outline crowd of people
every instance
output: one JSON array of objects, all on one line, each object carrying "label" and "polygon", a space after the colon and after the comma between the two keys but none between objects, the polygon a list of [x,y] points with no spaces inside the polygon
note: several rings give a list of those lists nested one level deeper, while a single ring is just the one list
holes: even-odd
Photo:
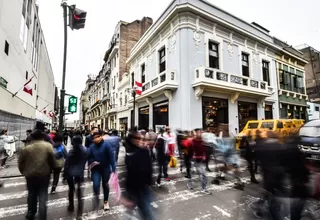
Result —
[{"label": "crowd of people", "polygon": [[[241,156],[246,158],[252,184],[259,184],[256,175],[260,166],[264,192],[261,196],[262,201],[268,201],[268,211],[276,220],[279,213],[275,207],[278,205],[275,200],[270,199],[270,194],[274,196],[281,192],[284,182],[288,180],[292,186],[291,197],[298,197],[300,202],[293,205],[291,209],[291,219],[300,219],[304,202],[308,196],[306,187],[309,180],[309,172],[305,165],[304,159],[297,147],[297,141],[292,137],[284,140],[271,131],[267,131],[263,139],[260,131],[243,137],[240,144],[240,153],[236,150],[234,137],[230,137],[222,132],[215,134],[198,128],[191,131],[181,131],[173,132],[167,127],[156,132],[151,129],[147,131],[134,128],[127,134],[122,143],[125,148],[125,162],[126,170],[125,191],[121,193],[120,203],[126,207],[129,214],[137,207],[140,212],[141,219],[148,220],[155,220],[151,207],[151,186],[161,187],[162,181],[171,181],[168,171],[168,166],[175,166],[175,160],[179,159],[181,172],[185,171],[185,177],[188,181],[187,188],[193,189],[192,177],[194,168],[200,177],[202,193],[210,193],[207,189],[208,181],[207,172],[212,172],[209,165],[214,162],[214,177],[211,184],[220,184],[228,174],[235,179],[235,189],[244,190],[245,186],[240,174],[240,167],[244,166]],[[100,210],[100,187],[102,181],[103,195],[103,208],[106,212],[110,209],[109,198],[109,180],[117,175],[117,165],[121,141],[117,131],[102,131],[95,127],[85,136],[83,132],[75,131],[65,132],[61,135],[57,132],[47,132],[43,124],[38,122],[34,130],[30,132],[25,142],[26,146],[20,151],[18,165],[20,172],[25,176],[28,190],[28,208],[27,219],[34,219],[37,209],[37,204],[39,200],[39,218],[45,220],[47,213],[46,202],[48,198],[48,191],[51,173],[53,177],[51,188],[52,195],[56,192],[61,172],[64,180],[69,185],[69,204],[68,209],[71,213],[75,210],[74,197],[75,191],[78,198],[77,218],[81,219],[84,205],[82,200],[83,192],[81,186],[85,177],[85,169],[87,163],[88,177],[92,180],[94,193],[93,210]],[[153,161],[158,164],[158,177],[153,180]],[[72,148],[68,151],[66,147],[69,136],[71,140]],[[254,214],[260,217],[264,214],[258,207]]]}]

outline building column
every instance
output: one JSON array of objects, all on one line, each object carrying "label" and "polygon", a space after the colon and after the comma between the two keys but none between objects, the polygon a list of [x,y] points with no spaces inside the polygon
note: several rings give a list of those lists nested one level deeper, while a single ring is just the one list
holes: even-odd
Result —
[{"label": "building column", "polygon": [[151,128],[153,128],[153,100],[151,98],[147,98],[146,101],[149,105],[149,122],[148,129]]}]

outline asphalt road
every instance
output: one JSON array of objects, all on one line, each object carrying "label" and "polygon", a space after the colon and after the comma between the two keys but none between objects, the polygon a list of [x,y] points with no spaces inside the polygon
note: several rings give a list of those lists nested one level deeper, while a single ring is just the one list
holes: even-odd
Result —
[{"label": "asphalt road", "polygon": [[[193,175],[194,190],[187,189],[187,179],[184,177],[185,173],[181,173],[178,165],[176,168],[169,168],[169,174],[172,179],[170,182],[164,182],[161,187],[152,187],[153,198],[152,206],[156,219],[179,220],[222,219],[232,219],[234,210],[236,209],[238,201],[242,192],[233,188],[235,181],[224,181],[219,185],[208,185],[208,189],[212,194],[201,193],[200,179],[197,175]],[[25,215],[27,210],[27,196],[26,183],[23,177],[6,178],[4,188],[0,188],[0,219],[13,220],[25,219]],[[110,198],[111,210],[95,212],[92,211],[92,199],[93,195],[92,184],[90,180],[86,179],[83,185],[84,189],[84,219],[124,219],[127,210],[121,205],[115,204],[114,197],[114,192],[110,191]],[[67,219],[74,219],[74,215],[67,212],[68,201],[67,197],[68,187],[61,182],[62,177],[57,188],[57,193],[53,195],[49,195],[48,206],[48,219],[53,220],[58,219],[62,220]],[[118,171],[121,189],[123,189],[125,170],[125,166],[119,166]],[[208,180],[211,181],[213,177],[213,173],[208,173]],[[124,150],[123,147],[120,153],[120,157],[124,158]],[[138,213],[135,213],[132,219],[139,219]],[[155,171],[158,170],[155,163]],[[243,180],[249,181],[248,177]],[[242,173],[245,177],[246,172]],[[158,174],[155,172],[154,177]]]},{"label": "asphalt road", "polygon": [[[175,168],[169,168],[169,176],[173,179],[169,182],[164,182],[161,187],[152,187],[153,198],[152,207],[156,220],[233,220],[237,219],[241,220],[256,219],[249,208],[250,213],[244,212],[256,201],[259,196],[259,185],[250,185],[247,171],[242,171],[242,179],[247,182],[244,192],[234,188],[235,179],[228,178],[219,185],[208,184],[208,189],[210,193],[202,193],[201,190],[199,176],[193,175],[194,190],[187,189],[187,179],[184,177],[185,173],[180,173],[179,165]],[[27,209],[27,197],[26,184],[23,177],[6,178],[4,188],[0,188],[0,219],[11,220],[24,220]],[[92,212],[92,201],[93,195],[92,184],[90,180],[86,179],[84,185],[84,219],[107,219],[116,220],[125,219],[126,215],[126,209],[121,205],[115,203],[114,196],[114,192],[110,191],[110,198],[111,210],[107,211],[102,211],[102,200],[101,203],[101,211],[97,212]],[[67,196],[68,186],[60,182],[57,188],[57,193],[53,195],[49,195],[48,206],[48,220],[67,220],[75,219],[75,215],[67,211],[68,201]],[[119,166],[118,171],[121,189],[123,189],[125,174],[125,166]],[[210,183],[213,177],[214,173],[208,173],[208,182]],[[137,211],[131,219],[134,220],[140,219]],[[120,152],[120,158],[123,159],[124,155],[124,148]],[[313,211],[320,207],[318,202],[318,206],[314,204]],[[314,220],[319,218],[307,218],[303,220]],[[157,170],[156,163],[154,169]],[[212,163],[211,168],[215,167]]]}]

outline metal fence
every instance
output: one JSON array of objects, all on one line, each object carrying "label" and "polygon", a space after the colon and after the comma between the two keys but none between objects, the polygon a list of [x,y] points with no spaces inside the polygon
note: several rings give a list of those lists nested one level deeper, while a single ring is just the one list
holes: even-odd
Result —
[{"label": "metal fence", "polygon": [[[32,119],[17,115],[7,112],[0,110],[0,130],[7,129],[8,131],[8,135],[11,136],[15,136],[20,140],[25,140],[26,138],[26,130],[31,129],[33,129],[35,124],[35,119]],[[18,151],[23,145],[22,141],[18,141],[17,143],[16,141],[16,147]]]}]

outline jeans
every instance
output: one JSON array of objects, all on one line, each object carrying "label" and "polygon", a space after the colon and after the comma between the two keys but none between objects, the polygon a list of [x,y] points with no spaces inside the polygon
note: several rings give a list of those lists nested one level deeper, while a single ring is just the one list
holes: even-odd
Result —
[{"label": "jeans", "polygon": [[[138,208],[140,214],[141,220],[155,220],[155,219],[152,213],[151,204],[151,192],[148,186],[146,186],[143,188],[134,190],[130,190],[128,193],[128,195],[129,199],[133,201],[136,205]],[[130,215],[128,216],[132,215],[132,209],[130,209],[126,212]]]},{"label": "jeans", "polygon": [[205,162],[200,162],[198,160],[195,164],[196,169],[199,174],[201,181],[202,185],[202,189],[205,190],[207,185],[207,179],[205,167]]},{"label": "jeans", "polygon": [[163,172],[163,177],[166,178],[168,177],[168,172],[167,174],[168,169],[168,165],[170,161],[170,156],[165,156],[163,160],[159,160],[158,162],[158,166],[159,172],[158,171],[159,175],[158,173],[157,183],[160,184],[162,175]]},{"label": "jeans", "polygon": [[118,157],[120,149],[120,147],[117,147],[115,150],[114,155],[115,153],[115,162],[118,162]]},{"label": "jeans", "polygon": [[97,208],[99,205],[100,186],[102,179],[102,184],[104,196],[104,202],[107,202],[109,197],[109,182],[108,184],[110,177],[110,171],[106,169],[101,169],[100,167],[96,167],[98,168],[91,170],[91,179],[93,182],[93,187],[94,195],[95,195],[93,204],[94,208]]},{"label": "jeans", "polygon": [[49,184],[50,176],[45,176],[43,177],[30,177],[26,178],[28,193],[28,197],[27,201],[28,205],[27,219],[32,220],[34,219],[35,215],[37,212],[37,208],[38,198],[39,200],[39,219],[44,220],[46,220],[47,216],[47,208],[46,204],[48,199],[48,188]]},{"label": "jeans", "polygon": [[53,171],[53,179],[52,188],[55,189],[56,189],[57,186],[59,181],[60,175],[62,168],[54,168]]},{"label": "jeans", "polygon": [[77,190],[76,192],[78,200],[78,215],[81,215],[83,212],[83,200],[81,199],[83,196],[83,189],[81,188],[84,178],[83,176],[68,176],[67,179],[68,184],[69,188],[69,194],[68,192],[69,202],[69,206],[73,208],[74,206],[74,193],[76,189],[75,185],[77,185]]}]

